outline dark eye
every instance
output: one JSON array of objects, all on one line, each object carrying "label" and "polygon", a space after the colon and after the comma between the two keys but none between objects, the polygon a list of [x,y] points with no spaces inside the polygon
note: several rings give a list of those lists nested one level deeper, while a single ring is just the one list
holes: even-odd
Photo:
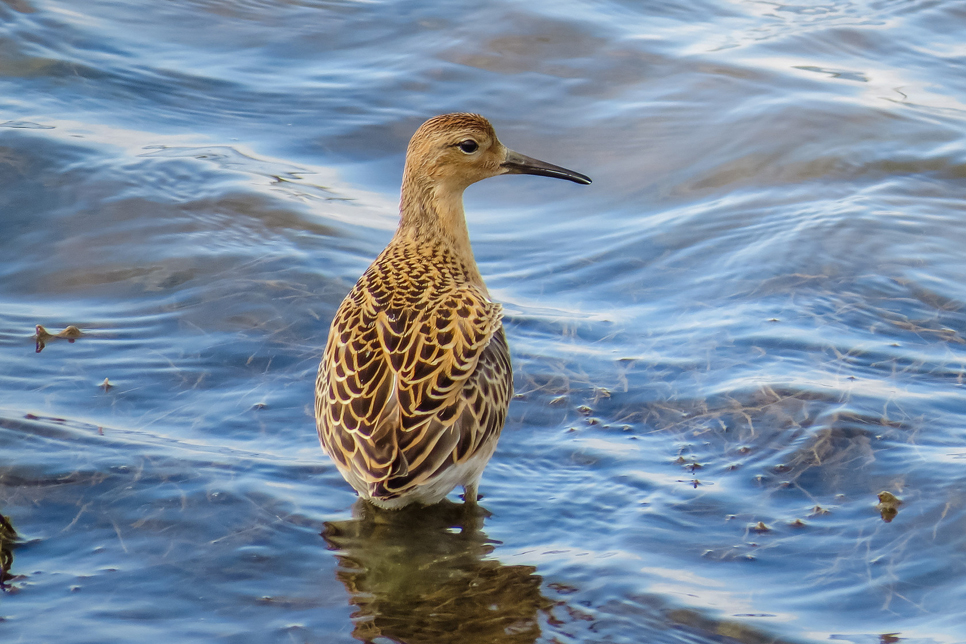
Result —
[{"label": "dark eye", "polygon": [[479,147],[478,143],[470,138],[459,143],[458,146],[461,151],[467,154],[471,154],[477,151]]}]

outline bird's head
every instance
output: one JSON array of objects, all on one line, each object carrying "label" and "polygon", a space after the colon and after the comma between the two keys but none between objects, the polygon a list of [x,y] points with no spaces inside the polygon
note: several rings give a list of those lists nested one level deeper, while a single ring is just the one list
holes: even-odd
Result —
[{"label": "bird's head", "polygon": [[437,116],[427,121],[416,131],[409,144],[406,163],[407,178],[411,181],[428,181],[447,190],[462,192],[467,186],[486,178],[503,174],[531,174],[565,179],[583,184],[590,184],[591,180],[582,174],[516,153],[502,144],[488,120],[477,114],[456,113]]}]

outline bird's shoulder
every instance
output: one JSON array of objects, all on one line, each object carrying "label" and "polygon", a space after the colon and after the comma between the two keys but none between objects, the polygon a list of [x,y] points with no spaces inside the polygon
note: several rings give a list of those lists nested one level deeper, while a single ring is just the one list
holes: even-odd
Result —
[{"label": "bird's shoulder", "polygon": [[[502,307],[490,300],[484,289],[470,281],[460,265],[438,249],[391,244],[372,264],[346,297],[334,318],[321,370],[326,372],[331,402],[372,410],[372,417],[380,405],[398,403],[404,427],[420,423],[451,408],[456,413],[456,398],[460,388],[476,368],[483,351],[497,332],[502,332]],[[391,390],[380,383],[387,379],[393,379]],[[383,398],[364,404],[359,398]]]},{"label": "bird's shoulder", "polygon": [[347,296],[335,318],[334,325],[344,332],[351,330],[363,335],[388,334],[400,339],[434,341],[444,348],[452,345],[452,333],[461,336],[471,347],[489,339],[501,325],[503,307],[491,301],[483,286],[472,282],[469,271],[447,252],[444,245],[422,246],[411,244],[390,244],[363,274]]}]

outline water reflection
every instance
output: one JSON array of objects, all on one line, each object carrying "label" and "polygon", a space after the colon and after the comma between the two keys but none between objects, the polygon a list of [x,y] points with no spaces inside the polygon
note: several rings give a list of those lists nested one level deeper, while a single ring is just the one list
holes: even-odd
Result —
[{"label": "water reflection", "polygon": [[392,641],[410,644],[479,643],[532,643],[541,635],[537,614],[550,610],[551,602],[540,593],[541,578],[532,566],[506,565],[488,557],[495,547],[482,530],[486,510],[445,502],[432,507],[385,511],[360,501],[354,507],[352,520],[326,523],[322,535],[331,549],[338,550],[339,569],[336,575],[350,594],[350,603],[358,608],[352,616],[354,624],[353,637],[364,642]]}]

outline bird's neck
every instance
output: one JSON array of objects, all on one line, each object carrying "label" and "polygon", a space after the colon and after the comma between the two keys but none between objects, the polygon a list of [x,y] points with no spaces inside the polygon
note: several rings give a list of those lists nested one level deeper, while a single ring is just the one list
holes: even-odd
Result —
[{"label": "bird's neck", "polygon": [[440,245],[461,265],[470,281],[480,287],[486,292],[486,288],[475,261],[469,237],[463,206],[463,187],[456,188],[429,181],[414,181],[404,177],[400,206],[401,219],[395,238],[424,245]]}]

